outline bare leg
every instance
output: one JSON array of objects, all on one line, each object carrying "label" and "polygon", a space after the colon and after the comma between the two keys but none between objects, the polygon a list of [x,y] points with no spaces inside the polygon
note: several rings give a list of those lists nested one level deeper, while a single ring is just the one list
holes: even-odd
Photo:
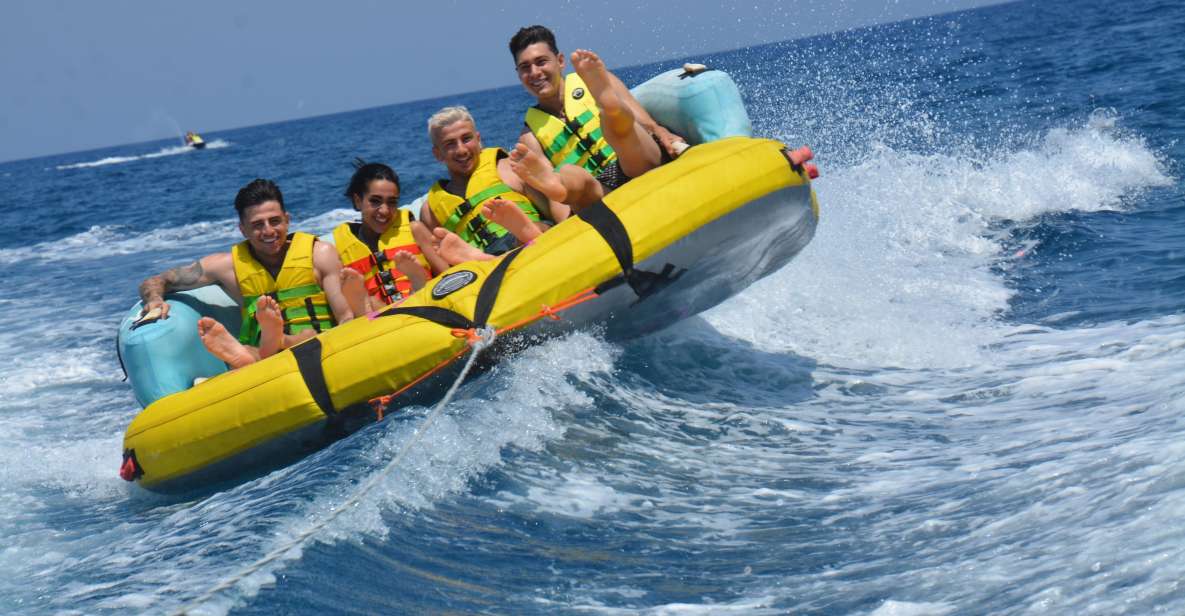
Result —
[{"label": "bare leg", "polygon": [[417,221],[413,221],[410,226],[412,235],[425,258],[428,262],[431,269],[431,274],[438,274],[449,268],[449,264],[437,253],[437,248],[439,241],[434,237],[433,232],[428,229],[422,222]]},{"label": "bare leg", "polygon": [[423,287],[429,278],[429,274],[423,267],[413,254],[405,250],[400,250],[394,254],[393,259],[399,271],[408,277],[413,292]]},{"label": "bare leg", "polygon": [[602,60],[593,52],[586,50],[576,50],[570,54],[569,58],[576,72],[584,81],[601,111],[601,126],[606,140],[616,152],[623,171],[630,177],[636,177],[658,166],[661,161],[661,154],[656,143],[635,120],[633,113],[613,88],[609,73]]},{"label": "bare leg", "polygon": [[221,323],[209,317],[202,317],[198,322],[198,332],[204,345],[211,354],[225,362],[233,369],[237,369],[255,362],[257,358],[251,351],[249,347],[242,345],[235,337],[231,335]]},{"label": "bare leg", "polygon": [[342,293],[355,317],[359,317],[371,311],[368,301],[369,295],[365,288],[365,284],[362,274],[350,267],[346,267],[341,270],[340,275]]},{"label": "bare leg", "polygon": [[448,262],[453,265],[469,261],[483,261],[495,259],[494,257],[483,252],[467,243],[457,235],[442,228],[437,228],[432,231],[438,241],[438,253]]},{"label": "bare leg", "polygon": [[285,349],[304,341],[314,337],[317,333],[316,331],[309,329],[300,332],[296,334],[283,334],[283,343],[281,348]]},{"label": "bare leg", "polygon": [[520,243],[525,244],[533,240],[541,234],[542,230],[513,202],[499,198],[489,200],[483,208],[482,212],[485,217],[507,229]]},{"label": "bare leg", "polygon": [[549,204],[548,204],[551,220],[557,224],[567,219],[572,213],[572,209],[570,205],[549,200]]},{"label": "bare leg", "polygon": [[269,357],[280,351],[284,344],[283,317],[278,305],[271,296],[260,296],[256,303],[256,318],[260,325],[261,335],[260,339],[259,354],[261,359]]},{"label": "bare leg", "polygon": [[593,203],[604,196],[603,188],[594,177],[582,168],[571,165],[563,165],[557,170],[552,168],[550,161],[519,142],[509,154],[511,168],[525,183],[539,191],[550,200],[580,207]]}]

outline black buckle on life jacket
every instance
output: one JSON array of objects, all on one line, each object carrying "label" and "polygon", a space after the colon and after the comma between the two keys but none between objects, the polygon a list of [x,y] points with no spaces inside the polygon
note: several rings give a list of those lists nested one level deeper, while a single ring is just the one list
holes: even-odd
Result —
[{"label": "black buckle on life jacket", "polygon": [[479,215],[470,220],[469,226],[470,232],[481,245],[480,247],[483,251],[491,244],[498,239],[488,227],[488,222],[483,216]]},{"label": "black buckle on life jacket", "polygon": [[590,135],[585,135],[581,132],[586,126],[575,120],[564,120],[565,127],[576,139],[577,146],[580,151],[589,154],[590,158],[599,170],[603,168],[607,165],[607,156],[596,149],[596,142],[592,139]]}]

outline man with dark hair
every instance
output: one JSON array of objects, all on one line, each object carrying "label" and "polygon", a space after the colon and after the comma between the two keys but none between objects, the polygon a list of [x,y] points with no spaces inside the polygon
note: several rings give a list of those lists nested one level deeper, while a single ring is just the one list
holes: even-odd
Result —
[{"label": "man with dark hair", "polygon": [[520,82],[537,100],[537,104],[528,110],[525,117],[526,126],[511,157],[515,171],[530,185],[554,201],[563,202],[577,208],[596,201],[615,188],[678,155],[687,146],[683,139],[657,124],[619,79],[608,70],[599,56],[589,50],[576,50],[570,57],[575,73],[564,76],[565,58],[558,50],[553,33],[544,26],[537,25],[519,29],[509,44]]},{"label": "man with dark hair", "polygon": [[217,284],[242,307],[242,325],[237,339],[215,320],[206,316],[198,321],[199,334],[208,351],[235,369],[266,357],[353,317],[340,285],[341,262],[334,247],[306,233],[288,233],[289,219],[279,187],[270,180],[256,179],[239,190],[234,204],[239,216],[239,229],[245,239],[230,251],[208,255],[186,266],[176,267],[145,280],[139,288],[145,315],[157,309],[160,318],[167,318],[169,306],[163,299],[166,293]]}]

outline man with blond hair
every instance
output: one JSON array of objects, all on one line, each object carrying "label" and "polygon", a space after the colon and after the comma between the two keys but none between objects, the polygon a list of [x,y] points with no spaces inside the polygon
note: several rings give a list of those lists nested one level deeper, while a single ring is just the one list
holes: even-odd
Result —
[{"label": "man with blond hair", "polygon": [[434,157],[446,166],[449,176],[434,183],[420,212],[420,220],[436,237],[439,256],[450,265],[469,260],[486,260],[531,241],[547,228],[540,212],[546,212],[552,220],[556,220],[555,210],[565,217],[567,209],[561,202],[553,209],[548,207],[548,199],[525,183],[511,168],[508,153],[497,147],[484,148],[472,116],[464,106],[443,107],[427,121]]}]

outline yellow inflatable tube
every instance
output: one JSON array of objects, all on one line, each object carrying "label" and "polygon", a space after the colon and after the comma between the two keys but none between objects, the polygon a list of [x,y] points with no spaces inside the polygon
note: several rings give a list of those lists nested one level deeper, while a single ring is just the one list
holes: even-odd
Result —
[{"label": "yellow inflatable tube", "polygon": [[[533,243],[492,261],[463,263],[447,271],[398,306],[350,322],[256,364],[221,375],[150,404],[128,427],[124,441],[125,468],[143,487],[159,491],[186,488],[242,473],[245,465],[306,453],[345,431],[345,419],[374,421],[365,402],[381,397],[397,406],[441,390],[431,379],[444,375],[469,348],[465,330],[488,323],[502,334],[525,327],[534,333],[562,327],[546,317],[572,319],[578,324],[612,319],[626,327],[636,312],[640,321],[673,322],[686,314],[664,314],[678,305],[681,312],[708,308],[786,262],[811,239],[819,212],[805,172],[788,161],[783,144],[769,140],[738,137],[693,147],[675,161],[630,182],[590,208],[549,230]],[[722,256],[729,271],[715,272],[714,278],[697,278],[700,257],[718,266]],[[753,212],[740,214],[748,203]]]}]

